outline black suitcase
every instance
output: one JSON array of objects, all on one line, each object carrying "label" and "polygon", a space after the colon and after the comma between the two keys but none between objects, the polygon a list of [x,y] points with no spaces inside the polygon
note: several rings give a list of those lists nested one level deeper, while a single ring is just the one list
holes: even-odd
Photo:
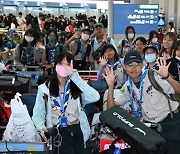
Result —
[{"label": "black suitcase", "polygon": [[115,106],[105,111],[100,114],[100,119],[101,123],[105,126],[107,126],[118,136],[122,137],[122,139],[130,145],[134,154],[166,154],[167,152],[167,147],[165,139],[163,138],[157,133],[140,122],[139,120],[132,116],[127,112],[119,106]]}]

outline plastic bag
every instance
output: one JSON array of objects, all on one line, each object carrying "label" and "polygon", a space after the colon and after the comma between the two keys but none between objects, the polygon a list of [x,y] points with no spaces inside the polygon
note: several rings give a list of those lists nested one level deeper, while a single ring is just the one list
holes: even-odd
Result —
[{"label": "plastic bag", "polygon": [[2,70],[7,70],[3,62],[1,60],[0,63],[0,72],[4,71]]},{"label": "plastic bag", "polygon": [[7,141],[22,142],[41,142],[41,139],[28,113],[28,111],[26,105],[23,105],[23,104],[20,97],[22,95],[18,93],[16,93],[15,97],[11,101],[11,108],[12,112],[8,123],[6,129],[4,133],[3,140]]}]

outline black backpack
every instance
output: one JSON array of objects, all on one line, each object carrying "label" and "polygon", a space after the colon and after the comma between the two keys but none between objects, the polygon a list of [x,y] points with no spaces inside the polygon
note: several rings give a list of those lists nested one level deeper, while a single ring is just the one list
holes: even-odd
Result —
[{"label": "black backpack", "polygon": [[[89,57],[91,50],[91,45],[88,43],[86,51],[84,54],[84,55],[83,59],[79,60],[75,60],[75,64],[74,67],[78,70],[89,70],[90,65],[89,61]],[[81,52],[81,46],[82,44],[80,40],[78,40],[77,43],[77,49],[74,56],[78,55],[79,52]],[[88,58],[88,62],[87,63],[86,58]]]},{"label": "black backpack", "polygon": [[[86,60],[86,57],[89,57],[91,50],[91,44],[88,43],[86,51],[84,56],[82,60]],[[74,56],[79,55],[77,54],[82,51],[79,50],[81,50],[81,46],[82,44],[80,40],[78,40],[77,43],[77,49]]]},{"label": "black backpack", "polygon": [[[108,44],[104,41],[103,41],[99,48],[95,51],[92,53],[92,57],[96,60],[99,60],[101,54],[102,48],[106,45],[104,44]],[[91,45],[93,48],[94,44],[94,40],[95,42],[94,38],[92,41],[91,39]],[[109,37],[107,37],[108,43],[110,43],[111,38]]]},{"label": "black backpack", "polygon": [[148,70],[148,77],[150,81],[150,82],[155,89],[164,95],[167,99],[170,112],[171,116],[172,119],[173,117],[172,108],[169,100],[175,101],[179,103],[180,105],[180,94],[175,92],[174,94],[169,94],[171,95],[166,94],[163,89],[157,82],[154,76],[153,71],[154,70]]}]

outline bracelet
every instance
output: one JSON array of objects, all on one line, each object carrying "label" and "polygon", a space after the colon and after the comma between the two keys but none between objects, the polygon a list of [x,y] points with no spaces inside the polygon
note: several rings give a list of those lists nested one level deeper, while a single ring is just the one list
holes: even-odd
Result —
[{"label": "bracelet", "polygon": [[164,78],[164,80],[168,78],[169,78],[169,74],[168,73],[167,77],[162,77],[163,80]]}]

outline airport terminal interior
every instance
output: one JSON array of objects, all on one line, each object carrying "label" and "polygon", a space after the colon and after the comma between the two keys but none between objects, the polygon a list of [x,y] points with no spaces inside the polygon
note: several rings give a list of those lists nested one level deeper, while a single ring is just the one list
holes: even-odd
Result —
[{"label": "airport terminal interior", "polygon": [[0,0],[0,152],[5,154],[10,152],[19,154],[23,153],[86,154],[180,154],[180,0]]}]

